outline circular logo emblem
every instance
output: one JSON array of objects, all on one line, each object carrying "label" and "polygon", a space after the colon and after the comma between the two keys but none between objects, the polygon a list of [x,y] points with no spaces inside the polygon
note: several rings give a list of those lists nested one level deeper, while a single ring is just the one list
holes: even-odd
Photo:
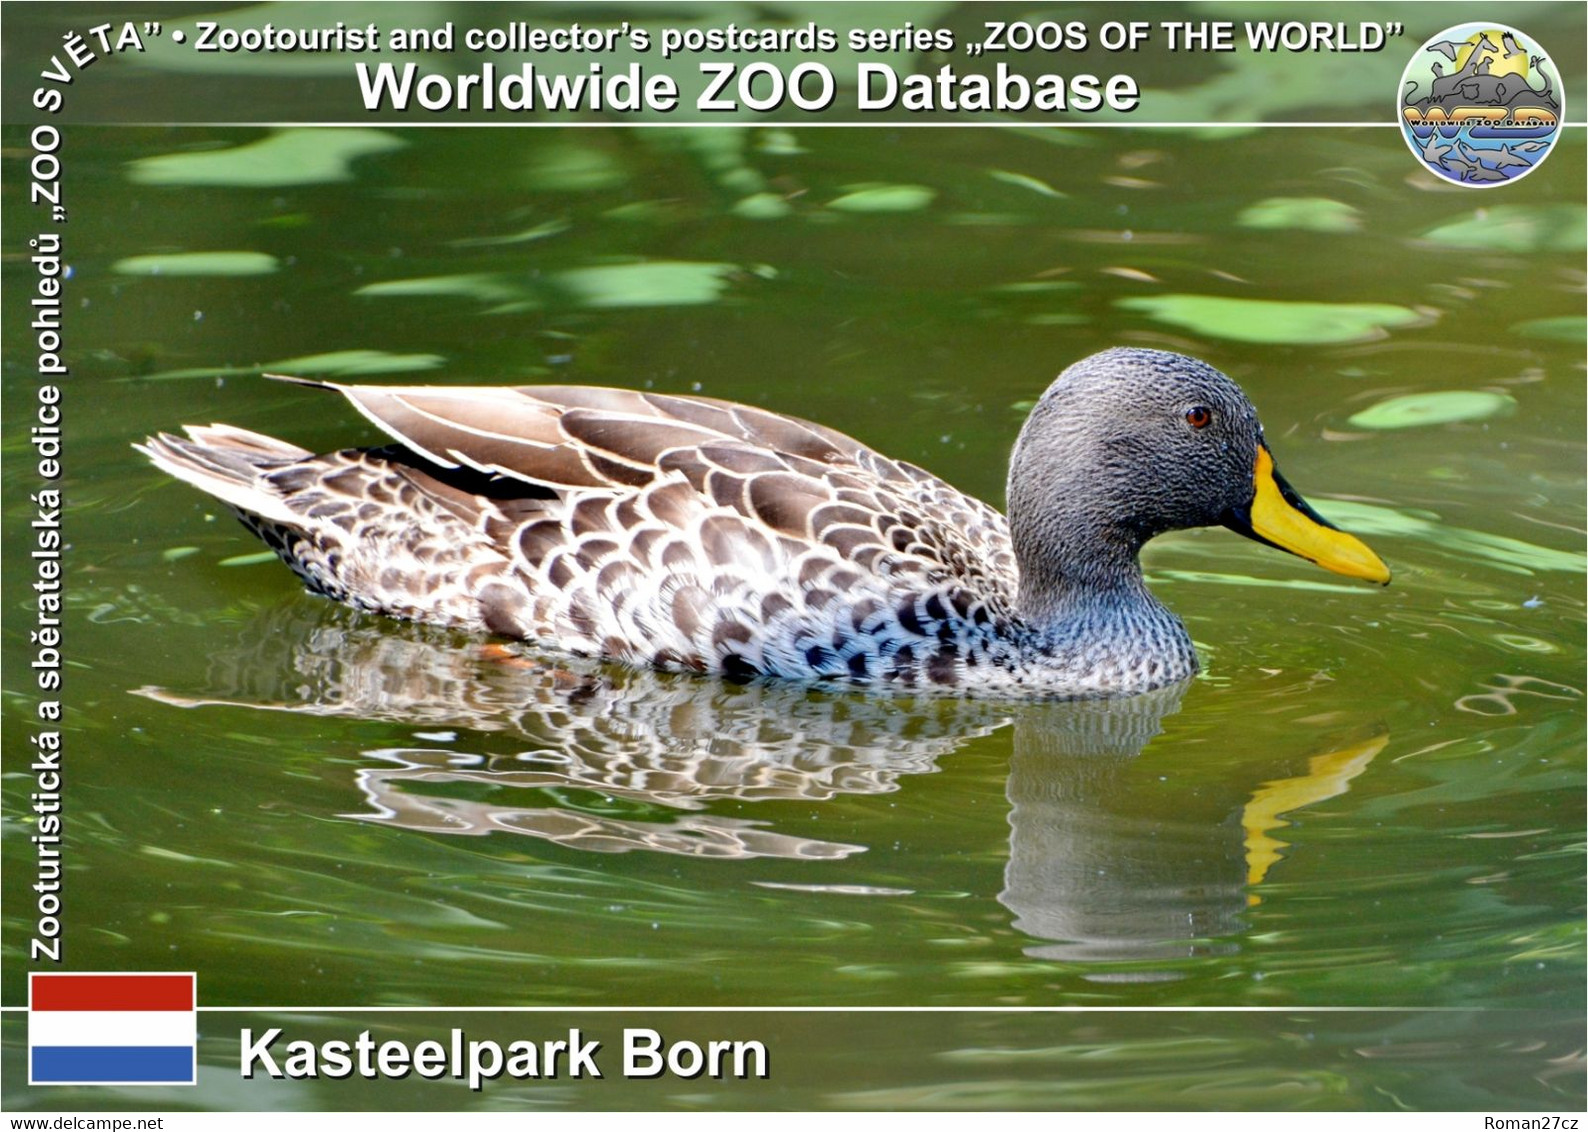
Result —
[{"label": "circular logo emblem", "polygon": [[1565,115],[1557,70],[1545,51],[1522,32],[1504,25],[1475,22],[1454,26],[1430,38],[1416,52],[1402,75],[1400,121],[1407,144],[1422,163],[1437,175],[1466,187],[1492,187],[1520,179],[1541,164],[1556,142]]}]

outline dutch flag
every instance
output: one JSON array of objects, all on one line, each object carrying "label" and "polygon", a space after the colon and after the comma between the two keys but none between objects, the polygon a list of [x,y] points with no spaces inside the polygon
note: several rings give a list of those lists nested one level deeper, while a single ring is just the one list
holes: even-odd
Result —
[{"label": "dutch flag", "polygon": [[29,1030],[29,1085],[191,1085],[196,1083],[196,976],[191,973],[126,974],[116,973],[70,974],[33,973],[30,977]]}]

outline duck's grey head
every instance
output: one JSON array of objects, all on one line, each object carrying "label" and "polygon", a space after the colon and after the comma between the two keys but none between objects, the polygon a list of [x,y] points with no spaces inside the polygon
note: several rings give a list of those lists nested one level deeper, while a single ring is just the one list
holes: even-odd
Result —
[{"label": "duck's grey head", "polygon": [[1169,352],[1119,347],[1091,356],[1064,370],[1038,401],[1021,433],[1012,459],[1008,492],[1011,532],[1021,571],[1021,604],[1033,614],[1068,591],[1140,584],[1136,555],[1147,540],[1169,530],[1220,524],[1341,573],[1386,584],[1390,572],[1370,549],[1317,515],[1277,473],[1254,408],[1233,380],[1201,361]]}]

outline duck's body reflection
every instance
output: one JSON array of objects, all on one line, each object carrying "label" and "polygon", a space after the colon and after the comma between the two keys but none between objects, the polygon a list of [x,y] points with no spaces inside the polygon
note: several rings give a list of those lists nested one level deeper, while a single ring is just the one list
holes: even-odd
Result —
[{"label": "duck's body reflection", "polygon": [[1157,765],[1143,768],[1140,752],[1159,731],[1162,719],[1180,706],[1177,689],[1131,699],[1048,706],[1017,721],[1007,789],[1010,802],[1011,852],[1000,900],[1015,916],[1015,927],[1044,942],[1026,949],[1030,955],[1071,960],[1175,957],[1234,947],[1219,939],[1239,930],[1239,914],[1246,907],[1243,847],[1238,832],[1239,801],[1222,793],[1218,800],[1180,797]]},{"label": "duck's body reflection", "polygon": [[[732,683],[570,661],[499,655],[439,632],[384,622],[306,601],[293,601],[250,630],[248,642],[214,656],[203,696],[145,687],[143,695],[185,707],[221,704],[403,724],[420,745],[371,749],[356,778],[369,809],[345,816],[426,833],[479,836],[502,831],[605,854],[641,850],[698,857],[839,859],[867,846],[783,833],[742,814],[741,802],[827,799],[896,791],[905,777],[935,772],[939,757],[1009,724],[1015,728],[1008,780],[1010,851],[1000,900],[1032,942],[1027,954],[1069,960],[1167,959],[1232,948],[1253,886],[1285,847],[1268,832],[1284,824],[1260,780],[1187,794],[1139,755],[1179,704],[1184,686],[1126,699],[1038,703],[867,694],[777,682]],[[1337,767],[1314,794],[1305,775],[1282,783],[1290,810],[1345,788]]]}]

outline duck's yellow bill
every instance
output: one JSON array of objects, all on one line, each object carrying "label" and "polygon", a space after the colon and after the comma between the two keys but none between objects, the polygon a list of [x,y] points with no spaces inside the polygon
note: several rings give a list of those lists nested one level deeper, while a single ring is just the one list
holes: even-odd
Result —
[{"label": "duck's yellow bill", "polygon": [[1315,512],[1278,473],[1266,445],[1259,445],[1254,476],[1255,496],[1247,514],[1228,524],[1239,532],[1309,560],[1333,572],[1386,585],[1392,579],[1389,569],[1376,554],[1357,538],[1335,527]]}]

